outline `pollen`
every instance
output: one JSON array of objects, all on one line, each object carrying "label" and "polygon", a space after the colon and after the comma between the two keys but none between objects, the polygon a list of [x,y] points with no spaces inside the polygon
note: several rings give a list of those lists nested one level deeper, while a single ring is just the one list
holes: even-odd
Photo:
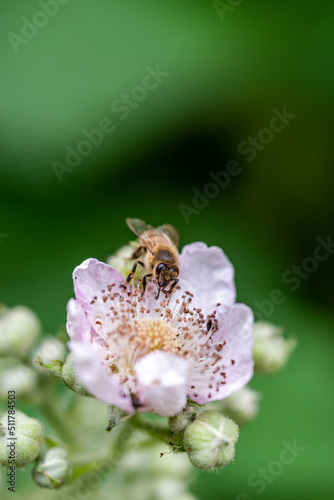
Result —
[{"label": "pollen", "polygon": [[138,346],[139,350],[146,354],[154,350],[163,350],[168,353],[177,354],[181,351],[181,343],[177,337],[177,331],[172,327],[170,323],[160,318],[145,317],[137,322],[136,320],[134,341]]}]

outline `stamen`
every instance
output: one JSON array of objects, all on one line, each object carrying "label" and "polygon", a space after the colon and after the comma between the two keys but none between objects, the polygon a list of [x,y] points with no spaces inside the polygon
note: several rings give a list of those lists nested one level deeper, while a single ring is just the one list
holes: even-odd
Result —
[{"label": "stamen", "polygon": [[[162,297],[159,301],[151,302],[156,294],[156,287],[149,285],[143,293],[140,279],[135,281],[134,285],[120,285],[110,284],[90,301],[91,310],[85,312],[90,318],[92,329],[92,338],[105,349],[101,357],[112,373],[124,387],[125,392],[136,393],[135,365],[138,360],[153,351],[158,350],[184,357],[189,361],[189,375],[192,380],[191,395],[197,397],[198,391],[206,391],[210,398],[212,391],[219,391],[219,387],[226,383],[225,367],[235,364],[233,359],[223,360],[226,342],[214,343],[214,333],[219,329],[215,311],[206,317],[201,309],[192,307],[193,294],[185,290],[183,297],[175,300],[169,307],[170,297]],[[212,379],[219,374],[219,381]]]},{"label": "stamen", "polygon": [[145,317],[136,324],[136,332],[134,341],[138,344],[138,348],[146,353],[158,349],[171,353],[179,353],[180,349],[180,342],[176,336],[177,332],[169,323],[160,318]]}]

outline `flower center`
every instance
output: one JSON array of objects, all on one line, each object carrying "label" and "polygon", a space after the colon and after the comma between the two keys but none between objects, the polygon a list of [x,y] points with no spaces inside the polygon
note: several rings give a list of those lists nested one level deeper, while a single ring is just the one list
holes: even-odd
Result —
[{"label": "flower center", "polygon": [[138,346],[143,355],[158,349],[166,351],[166,352],[176,354],[180,352],[181,347],[181,343],[178,338],[178,332],[172,327],[170,323],[160,318],[145,317],[139,320],[135,320],[135,333],[134,340]]}]

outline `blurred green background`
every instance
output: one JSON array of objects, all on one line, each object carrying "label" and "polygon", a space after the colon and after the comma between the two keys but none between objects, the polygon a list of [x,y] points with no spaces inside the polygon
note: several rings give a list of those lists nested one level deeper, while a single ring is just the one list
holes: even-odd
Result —
[{"label": "blurred green background", "polygon": [[[258,304],[269,298],[273,289],[281,289],[287,300],[273,308],[267,319],[297,336],[300,345],[284,372],[271,377],[255,376],[250,385],[263,393],[259,418],[242,429],[235,462],[218,474],[198,473],[192,492],[200,498],[250,499],[331,499],[334,493],[332,467],[334,254],[306,276],[294,292],[281,276],[313,254],[319,236],[324,239],[333,231],[334,210],[333,195],[333,38],[334,2],[228,2],[183,1],[155,2],[73,0],[49,6],[49,14],[41,15],[43,1],[5,1],[1,3],[0,40],[2,56],[1,101],[0,240],[0,301],[10,306],[25,304],[40,316],[46,333],[55,332],[65,324],[67,300],[73,295],[71,274],[74,267],[89,256],[103,260],[131,238],[124,218],[137,216],[156,226],[167,221],[179,228],[182,246],[196,240],[222,247],[235,266],[238,301],[248,303],[259,316]],[[294,441],[307,449],[258,495],[247,479],[279,457],[284,441]],[[85,146],[91,150],[73,170],[56,175],[53,162],[66,165],[67,146],[76,150],[85,137],[82,131],[95,129],[108,117],[113,128],[98,145]],[[194,188],[203,193],[211,179],[209,173],[225,171],[229,161],[238,161],[241,170],[202,207],[185,219],[184,205],[194,209]],[[297,116],[279,132],[262,131],[271,123],[275,110],[284,111]],[[165,75],[153,90],[138,89],[150,69],[159,67]],[[253,161],[241,145],[251,136],[260,138]],[[24,481],[31,485],[31,479],[24,474],[18,476],[18,493],[24,495]],[[132,96],[126,110],[118,110],[125,95]]]}]

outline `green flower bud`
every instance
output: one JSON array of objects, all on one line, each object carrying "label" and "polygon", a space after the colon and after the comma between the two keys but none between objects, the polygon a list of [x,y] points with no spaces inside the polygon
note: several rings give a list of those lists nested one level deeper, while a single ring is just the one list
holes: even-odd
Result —
[{"label": "green flower bud", "polygon": [[[40,359],[44,365],[52,364],[55,361],[60,362],[58,361],[64,362],[66,357],[66,347],[61,341],[51,335],[46,337],[42,341],[33,352],[32,357],[32,362],[34,362],[38,359]],[[43,371],[43,365],[36,363],[36,368],[41,371]]]},{"label": "green flower bud", "polygon": [[36,466],[33,471],[33,475],[34,479],[39,486],[47,488],[58,488],[71,476],[71,466],[69,457],[67,451],[59,447],[55,447],[48,450],[38,461]]},{"label": "green flower bud", "polygon": [[26,307],[18,306],[7,310],[0,316],[0,354],[13,355],[20,356],[26,354],[32,346],[41,332],[41,325],[36,315]]},{"label": "green flower bud", "polygon": [[211,469],[225,466],[234,459],[235,453],[235,444],[238,439],[239,433],[238,425],[232,420],[212,410],[206,410],[197,417],[186,429],[184,435],[184,447],[192,464],[196,467],[202,469]]},{"label": "green flower bud", "polygon": [[[133,435],[133,439],[136,444],[132,447],[129,441],[127,442],[128,446],[123,450],[117,473],[113,475],[112,490],[112,499],[125,499],[146,500],[150,499],[163,500],[171,499],[180,500],[197,500],[187,492],[189,482],[190,482],[195,471],[188,459],[185,453],[171,453],[170,447],[166,444],[153,440],[148,441],[144,433],[138,432]],[[160,460],[159,456],[164,456]]]},{"label": "green flower bud", "polygon": [[[19,411],[15,411],[15,431],[12,430],[13,420],[8,421],[8,415],[7,411],[0,419],[0,465],[7,467],[13,466],[17,467],[23,467],[34,461],[40,452],[44,442],[44,429],[42,425],[38,420],[31,418]],[[15,460],[15,462],[8,462],[11,460]],[[10,439],[15,437],[17,440]]]},{"label": "green flower bud", "polygon": [[286,339],[283,335],[283,328],[271,325],[270,323],[262,322],[258,322],[254,324],[253,331],[254,342],[253,347],[253,355],[255,363],[255,371],[269,374],[278,372],[285,366],[293,350],[296,348],[297,342],[295,338]]},{"label": "green flower bud", "polygon": [[[126,278],[129,274],[131,272],[134,261],[135,260],[131,258],[133,254],[138,247],[138,242],[130,242],[130,244],[122,247],[114,254],[107,259],[108,264],[116,269]],[[142,270],[137,267],[136,275]]]},{"label": "green flower bud", "polygon": [[15,361],[7,359],[0,363],[0,398],[7,400],[9,390],[15,391],[16,397],[24,398],[26,396],[35,394],[37,386],[37,374],[33,369],[21,364],[19,364]]},{"label": "green flower bud", "polygon": [[189,401],[186,406],[181,412],[174,416],[169,418],[169,426],[171,431],[175,434],[181,434],[190,423],[194,421],[197,416],[203,411],[203,406],[200,405],[192,401]]},{"label": "green flower bud", "polygon": [[72,390],[84,396],[90,396],[90,395],[82,384],[78,380],[76,374],[75,368],[71,354],[68,354],[66,361],[62,368],[61,376],[65,384]]},{"label": "green flower bud", "polygon": [[227,412],[229,416],[235,420],[239,425],[252,420],[257,416],[259,408],[259,401],[261,397],[260,393],[247,387],[245,387],[235,392],[231,395],[220,402],[210,403],[210,405],[214,406],[216,410],[223,412]]}]

